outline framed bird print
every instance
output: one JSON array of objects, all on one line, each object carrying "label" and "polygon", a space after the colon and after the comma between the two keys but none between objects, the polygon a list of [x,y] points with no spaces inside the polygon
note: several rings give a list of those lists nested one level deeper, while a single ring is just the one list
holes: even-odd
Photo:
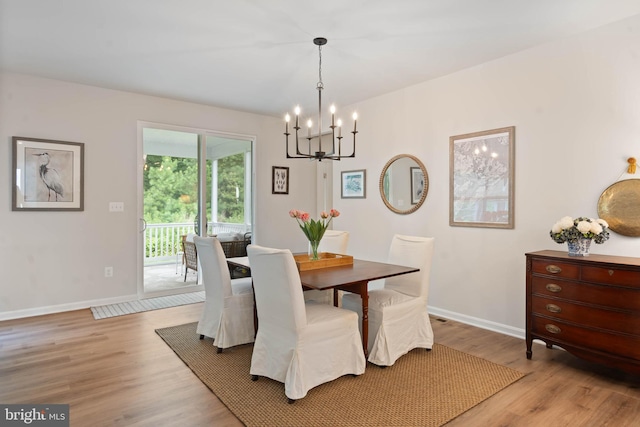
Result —
[{"label": "framed bird print", "polygon": [[12,197],[12,211],[84,211],[84,143],[70,142],[43,139],[19,137],[12,137],[13,148],[12,181],[13,188]]}]

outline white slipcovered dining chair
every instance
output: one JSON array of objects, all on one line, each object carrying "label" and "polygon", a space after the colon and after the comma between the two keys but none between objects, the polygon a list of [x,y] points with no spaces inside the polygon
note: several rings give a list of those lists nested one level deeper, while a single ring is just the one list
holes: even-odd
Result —
[{"label": "white slipcovered dining chair", "polygon": [[252,356],[250,372],[254,381],[263,376],[284,383],[285,394],[290,402],[305,397],[310,389],[348,374],[357,375],[364,373],[366,363],[358,327],[358,317],[354,312],[323,304],[312,302],[305,303],[299,274],[292,254],[289,250],[275,249],[249,245],[247,251],[252,273],[258,318],[258,329]]},{"label": "white slipcovered dining chair", "polygon": [[319,252],[329,252],[339,254],[347,254],[348,245],[349,239],[349,232],[345,231],[333,230],[326,230],[320,242],[319,247]]},{"label": "white slipcovered dining chair", "polygon": [[254,316],[254,299],[251,278],[231,279],[225,256],[220,243],[216,238],[195,236],[194,241],[197,248],[205,291],[205,301],[200,319],[197,328],[197,332],[202,340],[206,336],[214,339],[214,343],[219,354],[225,348],[253,342],[255,337]]},{"label": "white slipcovered dining chair", "polygon": [[[369,332],[368,339],[368,361],[380,366],[392,366],[398,358],[415,348],[431,349],[433,345],[433,332],[427,309],[427,303],[434,242],[434,238],[394,235],[387,262],[421,269],[417,272],[384,279],[384,288],[369,290],[368,311]],[[362,302],[360,296],[352,293],[345,293],[342,298],[342,307],[356,311],[362,318]]]},{"label": "white slipcovered dining chair", "polygon": [[[318,252],[328,252],[338,254],[347,254],[348,243],[349,239],[349,232],[345,231],[331,230],[326,230],[319,245]],[[314,301],[326,304],[333,304],[333,290],[308,290],[304,292],[304,297],[305,301]]]}]

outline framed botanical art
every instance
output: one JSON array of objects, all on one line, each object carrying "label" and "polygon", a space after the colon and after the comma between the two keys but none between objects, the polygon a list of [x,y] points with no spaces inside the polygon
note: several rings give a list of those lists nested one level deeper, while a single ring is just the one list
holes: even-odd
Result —
[{"label": "framed botanical art", "polygon": [[289,194],[289,167],[273,166],[272,169],[272,194]]},{"label": "framed botanical art", "polygon": [[12,211],[84,211],[84,144],[80,143],[33,138],[12,137],[13,150],[12,173]]},{"label": "framed botanical art", "polygon": [[354,170],[350,171],[342,171],[341,176],[341,198],[366,198],[366,170]]},{"label": "framed botanical art", "polygon": [[514,229],[515,126],[449,137],[450,139],[450,226],[502,228]]}]

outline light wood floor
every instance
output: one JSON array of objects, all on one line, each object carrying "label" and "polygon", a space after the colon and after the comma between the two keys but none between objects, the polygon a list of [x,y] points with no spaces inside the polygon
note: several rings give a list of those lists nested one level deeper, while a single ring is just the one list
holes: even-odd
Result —
[{"label": "light wood floor", "polygon": [[[0,322],[0,403],[67,403],[71,405],[71,426],[238,426],[242,425],[210,391],[204,386],[155,333],[155,329],[198,320],[202,304],[184,306],[95,321],[88,310]],[[528,374],[524,378],[448,423],[449,427],[542,426],[640,426],[640,378],[624,374],[584,362],[559,349],[546,349],[543,344],[534,344],[533,360],[526,360],[524,341],[455,322],[432,319],[437,342],[510,367]]]}]

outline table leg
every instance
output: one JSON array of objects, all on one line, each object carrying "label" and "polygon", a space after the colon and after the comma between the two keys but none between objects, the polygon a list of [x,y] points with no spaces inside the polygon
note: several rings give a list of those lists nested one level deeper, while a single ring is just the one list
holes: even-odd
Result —
[{"label": "table leg", "polygon": [[366,359],[368,356],[368,281],[363,282],[359,282],[346,286],[341,286],[334,288],[334,305],[338,306],[336,297],[339,290],[340,290],[357,294],[361,297],[362,305],[362,326],[361,330],[363,349],[365,357]]},{"label": "table leg", "polygon": [[368,300],[367,281],[359,285],[359,293],[361,297],[362,303],[362,335],[363,347],[365,358],[369,357],[368,356]]}]

